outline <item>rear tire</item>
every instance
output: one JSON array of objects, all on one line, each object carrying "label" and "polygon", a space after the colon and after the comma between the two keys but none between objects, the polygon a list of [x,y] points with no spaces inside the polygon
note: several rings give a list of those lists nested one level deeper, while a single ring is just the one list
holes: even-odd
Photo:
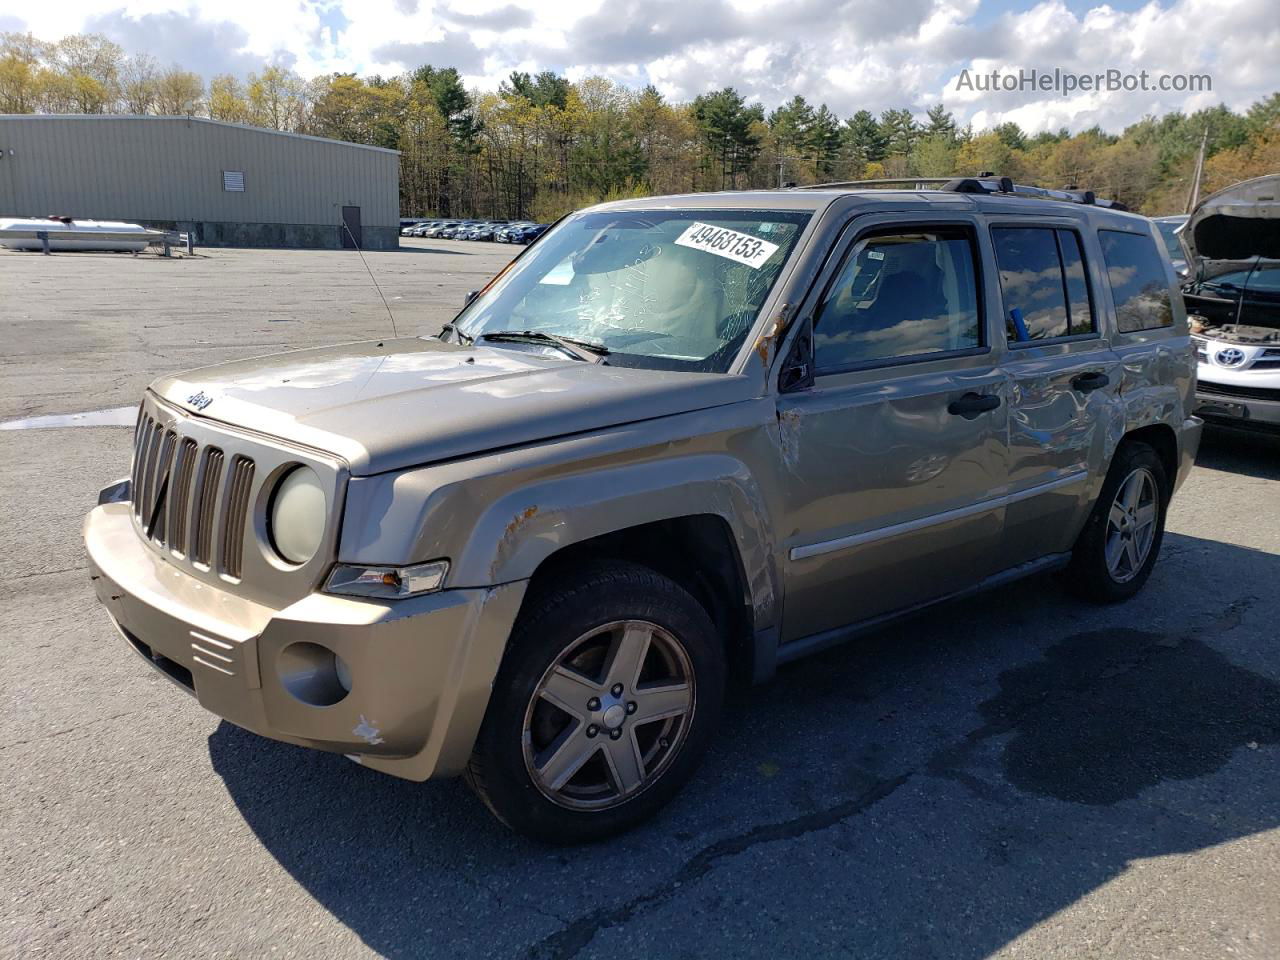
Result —
[{"label": "rear tire", "polygon": [[644,566],[609,560],[593,568],[575,570],[530,598],[516,623],[466,775],[468,782],[499,820],[519,832],[550,843],[571,844],[601,839],[629,829],[654,814],[680,790],[699,764],[717,726],[723,703],[726,669],[723,646],[705,609],[680,585]]},{"label": "rear tire", "polygon": [[1162,544],[1167,509],[1171,494],[1170,482],[1162,462],[1152,447],[1140,441],[1130,441],[1122,444],[1116,453],[1093,510],[1075,545],[1067,579],[1077,595],[1097,603],[1115,603],[1127,600],[1138,592],[1151,574]]}]

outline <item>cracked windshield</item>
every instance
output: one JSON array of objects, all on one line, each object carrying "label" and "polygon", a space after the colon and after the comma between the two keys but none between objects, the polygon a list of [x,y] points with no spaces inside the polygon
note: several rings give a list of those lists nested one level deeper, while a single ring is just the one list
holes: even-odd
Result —
[{"label": "cracked windshield", "polygon": [[513,343],[497,334],[553,334],[605,355],[609,364],[663,369],[724,372],[732,362],[810,215],[789,211],[639,210],[588,214],[569,219],[546,236],[457,318],[455,330],[464,340],[493,338],[505,346],[550,353],[564,353],[552,345],[535,340]]}]

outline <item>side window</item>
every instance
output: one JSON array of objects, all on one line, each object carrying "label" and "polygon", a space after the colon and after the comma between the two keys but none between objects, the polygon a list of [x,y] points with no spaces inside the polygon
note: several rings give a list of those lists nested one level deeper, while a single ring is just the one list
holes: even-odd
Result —
[{"label": "side window", "polygon": [[1089,333],[1096,329],[1078,236],[1071,230],[1036,227],[1032,228],[993,228],[992,233],[1004,303],[1006,332],[1010,342],[1041,341]]},{"label": "side window", "polygon": [[964,228],[919,226],[907,232],[887,233],[860,240],[847,258],[816,312],[814,332],[815,365],[820,371],[975,348],[983,345],[977,300],[972,234]]},{"label": "side window", "polygon": [[1077,335],[1095,332],[1097,328],[1087,281],[1079,236],[1072,230],[1059,229],[1055,231],[1062,263],[1069,311],[1069,335]]},{"label": "side window", "polygon": [[1115,305],[1118,329],[1122,334],[1171,326],[1173,321],[1169,290],[1163,262],[1150,236],[1110,230],[1099,230],[1099,237],[1105,266]]}]

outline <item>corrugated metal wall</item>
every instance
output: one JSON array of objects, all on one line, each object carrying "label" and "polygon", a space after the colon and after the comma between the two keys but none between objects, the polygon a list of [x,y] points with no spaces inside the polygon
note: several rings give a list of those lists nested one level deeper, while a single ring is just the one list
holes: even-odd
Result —
[{"label": "corrugated metal wall", "polygon": [[[343,205],[360,207],[364,226],[398,226],[398,152],[191,118],[152,117],[0,115],[0,216],[68,215],[83,219],[308,224],[341,224]],[[224,191],[224,170],[244,172],[244,192]]]}]

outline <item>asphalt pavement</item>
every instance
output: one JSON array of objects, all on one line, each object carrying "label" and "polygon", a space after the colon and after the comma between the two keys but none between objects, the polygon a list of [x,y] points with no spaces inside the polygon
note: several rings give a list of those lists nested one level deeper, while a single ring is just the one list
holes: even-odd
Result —
[{"label": "asphalt pavement", "polygon": [[517,250],[500,245],[412,240],[406,250],[366,254],[393,318],[354,252],[206,250],[191,258],[0,253],[0,827],[0,957],[182,957],[887,958],[1277,958],[1280,945],[1280,440],[1210,430],[1193,474],[1173,504],[1161,561],[1144,591],[1126,606],[1099,608],[1072,600],[1053,576],[1021,582],[784,668],[771,684],[736,695],[701,774],[658,820],[608,844],[551,850],[506,832],[459,782],[405,783],[327,755],[264,740],[218,720],[140,662],[117,637],[91,594],[79,527],[99,487],[127,473],[131,429],[106,425],[12,427],[14,420],[127,409],[155,375],[204,364],[320,343],[434,331]]}]

